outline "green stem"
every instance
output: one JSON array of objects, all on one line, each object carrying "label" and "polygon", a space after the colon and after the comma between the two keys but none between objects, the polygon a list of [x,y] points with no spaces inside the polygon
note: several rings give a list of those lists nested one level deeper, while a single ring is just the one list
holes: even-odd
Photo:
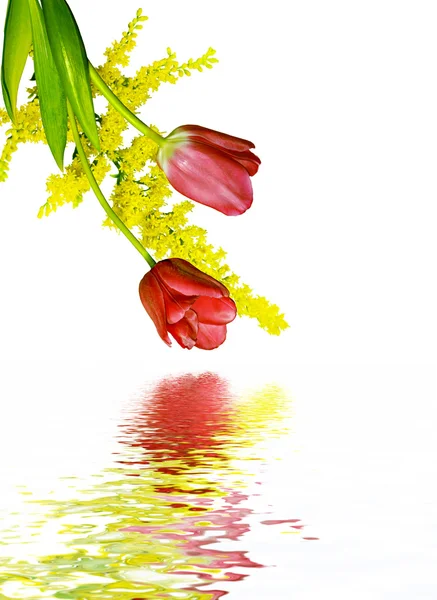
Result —
[{"label": "green stem", "polygon": [[68,112],[71,128],[76,146],[82,165],[91,187],[104,210],[108,216],[144,258],[152,268],[156,263],[151,256],[137,238],[132,233],[114,211],[109,204],[103,194],[95,178],[82,145],[74,113],[69,102],[67,101]]},{"label": "green stem", "polygon": [[130,123],[142,133],[153,140],[156,144],[161,145],[164,139],[164,138],[148,126],[142,121],[120,101],[118,97],[114,94],[101,77],[91,63],[89,63],[89,68],[90,76],[92,81],[100,92],[119,113]]}]

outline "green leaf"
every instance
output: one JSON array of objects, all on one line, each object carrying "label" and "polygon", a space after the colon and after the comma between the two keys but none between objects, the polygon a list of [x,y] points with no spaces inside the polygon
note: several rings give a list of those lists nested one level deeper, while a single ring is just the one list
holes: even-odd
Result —
[{"label": "green leaf", "polygon": [[80,124],[85,134],[96,149],[100,149],[98,133],[94,115],[94,110],[91,90],[88,61],[81,35],[73,15],[65,0],[42,0],[42,6],[49,40],[53,56],[65,93]]},{"label": "green leaf", "polygon": [[9,0],[7,10],[4,31],[4,37],[2,63],[1,70],[1,80],[4,103],[10,118],[14,123],[16,116],[16,105],[19,85],[31,46],[32,40],[30,18],[27,0]]},{"label": "green leaf", "polygon": [[59,167],[63,171],[63,161],[67,138],[67,110],[66,99],[51,51],[42,11],[38,0],[28,0],[31,19],[33,42],[35,73],[42,120],[48,144]]}]

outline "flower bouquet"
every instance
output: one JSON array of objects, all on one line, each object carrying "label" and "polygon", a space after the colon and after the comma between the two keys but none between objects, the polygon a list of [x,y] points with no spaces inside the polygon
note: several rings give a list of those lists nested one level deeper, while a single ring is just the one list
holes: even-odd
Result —
[{"label": "flower bouquet", "polygon": [[[122,69],[127,66],[139,31],[147,19],[139,9],[120,39],[105,51],[105,63],[96,67],[90,62],[77,23],[66,0],[9,0],[6,14],[1,72],[2,91],[5,109],[0,107],[0,126],[6,125],[6,140],[0,158],[0,181],[6,180],[12,155],[23,142],[42,142],[48,145],[59,171],[47,178],[47,200],[40,208],[38,218],[46,217],[67,203],[76,208],[91,189],[107,215],[103,225],[120,230],[151,267],[141,280],[139,288],[140,299],[163,341],[171,346],[170,334],[182,348],[215,349],[226,340],[226,326],[238,315],[252,317],[271,334],[277,335],[288,326],[279,308],[254,292],[227,266],[225,250],[210,245],[205,229],[192,224],[188,219],[196,201],[228,216],[240,216],[253,205],[252,179],[262,162],[253,152],[253,142],[197,125],[182,125],[166,136],[157,126],[145,124],[138,111],[163,83],[174,83],[195,71],[212,68],[217,61],[212,47],[198,59],[180,63],[169,47],[165,57],[139,69],[133,76],[126,76]],[[18,94],[25,66],[30,56],[35,71],[28,88],[28,102],[18,107]],[[101,184],[108,175],[115,180],[109,199],[102,193]],[[140,132],[128,145],[123,141],[123,134],[130,125]],[[97,95],[107,100],[106,110],[98,114],[94,105]],[[172,188],[187,199],[171,203]]]}]

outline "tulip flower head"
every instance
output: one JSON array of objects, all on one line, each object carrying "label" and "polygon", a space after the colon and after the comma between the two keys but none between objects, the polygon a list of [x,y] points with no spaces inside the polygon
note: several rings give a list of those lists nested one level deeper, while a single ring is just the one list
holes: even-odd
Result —
[{"label": "tulip flower head", "polygon": [[158,262],[141,280],[139,288],[140,298],[144,307],[156,326],[158,333],[165,343],[171,345],[169,332],[181,347],[189,349],[193,347],[209,350],[219,347],[226,339],[226,325],[235,319],[237,312],[236,307],[226,287],[212,277],[202,272],[187,261],[176,257]]},{"label": "tulip flower head", "polygon": [[[96,68],[90,61],[78,25],[66,0],[7,0],[4,39],[0,69],[1,89],[5,108],[0,107],[0,130],[7,124],[5,145],[0,151],[0,182],[6,180],[12,156],[20,145],[26,142],[47,144],[61,172],[48,176],[46,201],[39,209],[38,218],[47,217],[68,203],[77,206],[91,188],[106,214],[104,225],[119,230],[152,268],[140,283],[141,300],[163,340],[170,345],[170,335],[184,348],[214,349],[226,340],[226,327],[237,315],[253,317],[269,334],[279,335],[288,325],[280,308],[252,290],[227,264],[225,249],[210,244],[206,230],[192,223],[189,217],[194,204],[185,200],[169,204],[171,185],[184,196],[228,215],[241,215],[253,202],[252,176],[256,174],[261,161],[252,151],[254,144],[247,140],[195,125],[180,126],[163,138],[159,128],[147,125],[137,116],[141,107],[163,83],[173,83],[194,71],[211,68],[217,61],[213,47],[194,60],[179,62],[174,52],[167,47],[167,56],[129,76],[120,68],[127,65],[139,31],[147,19],[139,9],[119,40],[105,50],[105,64]],[[33,77],[27,103],[18,107],[19,90],[27,60],[33,61]],[[108,200],[100,187],[106,177],[114,177],[116,181]],[[123,136],[129,124],[140,132],[127,146]],[[98,115],[92,99],[99,95],[107,101]],[[67,141],[74,141],[75,153],[66,152]]]},{"label": "tulip flower head", "polygon": [[164,139],[160,146],[157,157],[157,162],[174,188],[186,197],[213,208],[229,216],[239,215],[245,212],[253,203],[253,191],[250,177],[256,174],[261,161],[251,150],[255,145],[249,141],[199,126],[193,125],[186,125],[177,128]]}]

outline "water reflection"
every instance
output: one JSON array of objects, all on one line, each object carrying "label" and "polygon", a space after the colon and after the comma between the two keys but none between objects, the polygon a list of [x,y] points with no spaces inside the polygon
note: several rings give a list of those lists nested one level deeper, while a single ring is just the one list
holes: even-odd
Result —
[{"label": "water reflection", "polygon": [[[285,435],[290,403],[281,389],[274,386],[267,387],[255,394],[244,396],[232,393],[227,382],[212,373],[198,376],[188,375],[163,380],[140,396],[127,410],[120,428],[119,448],[114,465],[97,475],[99,481],[82,487],[78,481],[71,498],[38,500],[26,516],[34,540],[23,541],[21,524],[9,519],[7,548],[28,546],[18,562],[3,552],[0,556],[0,598],[44,598],[130,600],[148,598],[176,598],[198,600],[214,600],[226,595],[219,583],[240,580],[248,575],[240,570],[262,567],[248,556],[249,550],[231,549],[248,531],[255,516],[248,490],[266,459],[265,440]],[[276,524],[280,521],[264,520],[259,516],[258,523]],[[287,519],[292,524],[300,519]]]}]

